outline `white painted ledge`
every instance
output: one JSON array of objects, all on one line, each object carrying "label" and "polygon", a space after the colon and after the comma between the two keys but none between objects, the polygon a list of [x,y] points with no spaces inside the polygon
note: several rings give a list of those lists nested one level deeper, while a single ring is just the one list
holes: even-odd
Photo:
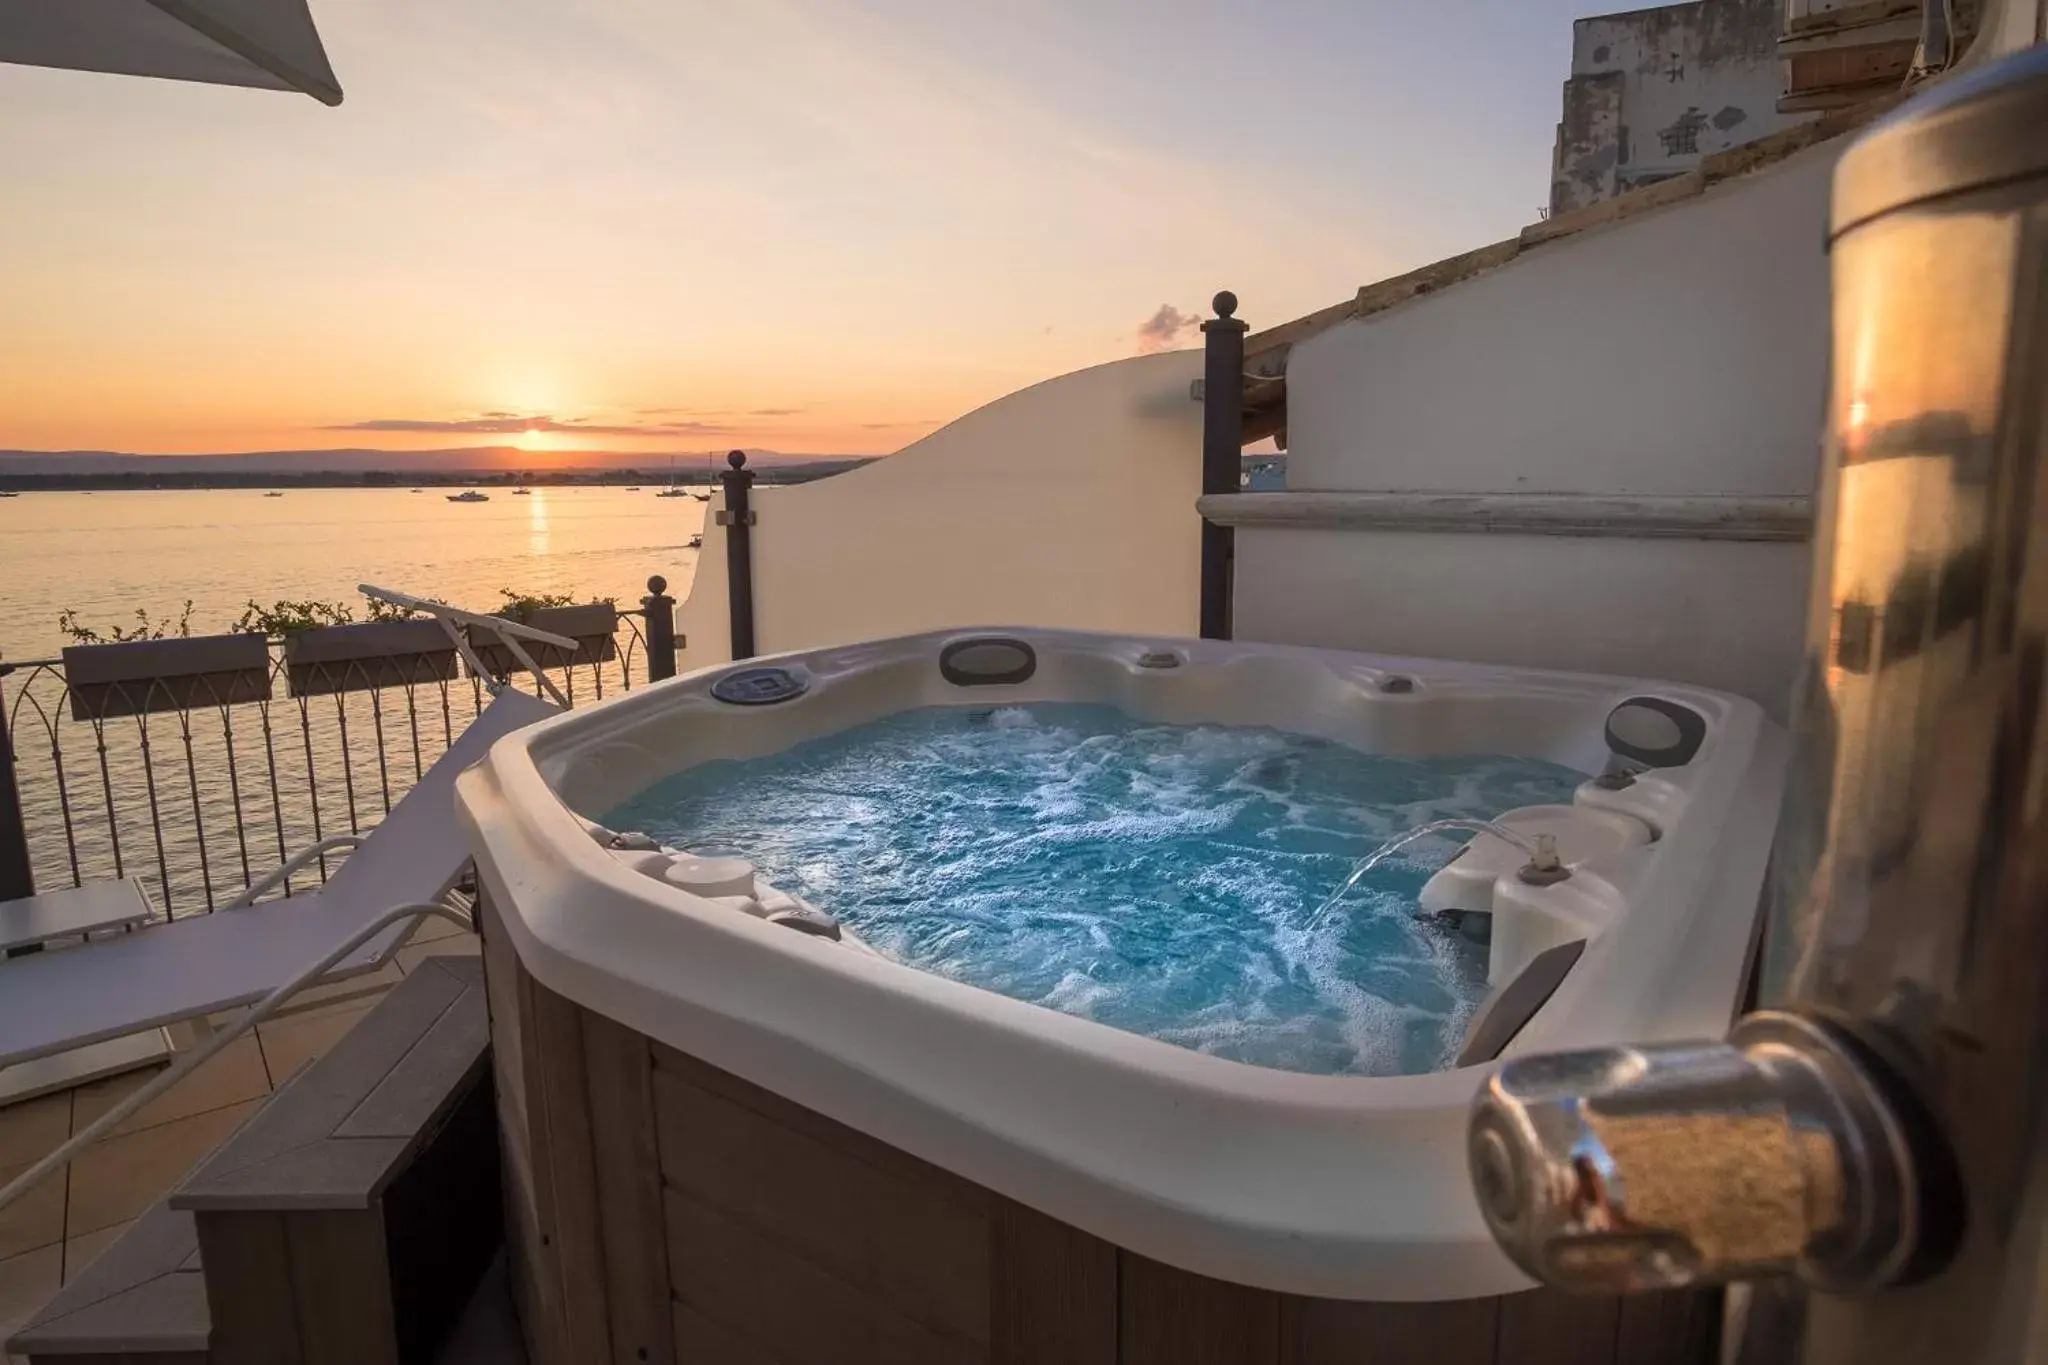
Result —
[{"label": "white painted ledge", "polygon": [[1687,496],[1622,497],[1572,494],[1291,491],[1201,496],[1196,505],[1202,517],[1219,525],[1283,529],[1324,529],[1483,533],[1617,538],[1805,542],[1811,538],[1814,520],[1813,499],[1801,496],[1743,497]]}]

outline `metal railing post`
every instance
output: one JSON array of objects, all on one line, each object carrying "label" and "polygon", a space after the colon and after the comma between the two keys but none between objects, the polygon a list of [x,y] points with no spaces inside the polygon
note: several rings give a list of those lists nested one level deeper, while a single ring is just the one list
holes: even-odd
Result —
[{"label": "metal railing post", "polygon": [[[34,880],[15,768],[15,757],[9,732],[4,689],[0,689],[0,902],[34,895]],[[0,678],[7,676],[13,669],[0,660]]]},{"label": "metal railing post", "polygon": [[745,468],[746,456],[736,449],[728,454],[729,469],[720,474],[725,496],[725,508],[718,513],[718,524],[727,527],[727,560],[732,658],[739,661],[755,654],[755,625],[751,554],[751,531],[756,518],[750,507],[749,491],[756,474]]},{"label": "metal railing post", "polygon": [[[1234,294],[1224,290],[1213,298],[1216,317],[1200,324],[1205,340],[1203,405],[1202,494],[1236,493],[1240,483],[1243,445],[1242,416],[1245,323],[1233,316],[1239,302]],[[1204,519],[1201,526],[1200,636],[1210,639],[1229,639],[1232,633],[1231,608],[1234,530]]]},{"label": "metal railing post", "polygon": [[661,575],[652,575],[647,581],[648,594],[641,599],[643,620],[646,627],[647,672],[650,683],[675,677],[677,648],[674,625],[675,599],[666,595],[667,580]]}]

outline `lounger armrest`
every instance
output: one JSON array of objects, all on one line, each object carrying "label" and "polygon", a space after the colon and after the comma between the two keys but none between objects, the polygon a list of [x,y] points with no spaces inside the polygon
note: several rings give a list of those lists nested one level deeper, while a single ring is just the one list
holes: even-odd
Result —
[{"label": "lounger armrest", "polygon": [[262,895],[280,885],[308,864],[330,853],[345,849],[353,849],[363,844],[364,836],[349,834],[328,837],[295,853],[276,869],[253,883],[238,897],[221,908],[230,910],[248,908]]}]

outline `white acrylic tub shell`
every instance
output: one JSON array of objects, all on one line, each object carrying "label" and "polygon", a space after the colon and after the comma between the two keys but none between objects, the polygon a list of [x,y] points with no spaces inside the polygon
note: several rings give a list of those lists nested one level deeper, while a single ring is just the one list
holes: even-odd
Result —
[{"label": "white acrylic tub shell", "polygon": [[[1466,1108],[1486,1068],[1389,1078],[1302,1075],[1222,1060],[981,990],[745,916],[629,867],[589,836],[587,823],[668,775],[709,759],[757,756],[912,707],[1060,700],[1111,703],[1144,720],[1270,725],[1383,753],[1519,753],[1598,772],[1607,760],[1601,722],[1623,697],[1648,693],[1690,705],[1710,726],[1694,761],[1603,796],[1602,808],[1641,818],[1660,838],[1595,857],[1551,889],[1496,882],[1495,896],[1547,921],[1581,926],[1590,940],[1577,965],[1506,1055],[1604,1043],[1721,1036],[1739,998],[1784,763],[1784,738],[1749,701],[1692,687],[1276,646],[1001,629],[930,634],[754,661],[786,667],[810,683],[806,696],[774,706],[737,708],[708,696],[721,665],[550,720],[508,737],[458,782],[458,804],[486,888],[524,965],[542,985],[618,1022],[1118,1245],[1188,1270],[1276,1291],[1371,1300],[1463,1299],[1528,1287],[1485,1232],[1468,1185],[1463,1142]],[[1026,640],[1037,653],[1037,672],[1024,683],[960,688],[940,678],[936,659],[946,643],[987,633]],[[1138,659],[1166,650],[1183,660],[1178,668],[1143,668]],[[1395,675],[1414,680],[1410,691],[1381,690]]]}]

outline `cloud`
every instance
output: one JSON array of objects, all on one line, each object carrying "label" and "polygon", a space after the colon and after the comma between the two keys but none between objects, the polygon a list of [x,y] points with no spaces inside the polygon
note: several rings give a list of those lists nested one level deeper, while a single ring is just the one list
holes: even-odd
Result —
[{"label": "cloud", "polygon": [[724,423],[700,421],[674,421],[654,423],[600,424],[585,418],[558,419],[545,415],[524,416],[493,411],[473,418],[447,420],[435,419],[381,418],[325,426],[323,430],[460,434],[521,434],[529,432],[546,432],[598,436],[655,437],[695,436],[728,433],[735,429]]},{"label": "cloud", "polygon": [[632,410],[638,415],[660,417],[689,417],[694,419],[744,417],[782,417],[798,415],[808,410],[808,406],[768,407],[745,410],[722,408],[670,407],[643,407]]},{"label": "cloud", "polygon": [[1162,350],[1174,345],[1182,333],[1198,328],[1201,321],[1199,314],[1182,312],[1171,304],[1162,304],[1137,330],[1140,349],[1144,351]]}]

